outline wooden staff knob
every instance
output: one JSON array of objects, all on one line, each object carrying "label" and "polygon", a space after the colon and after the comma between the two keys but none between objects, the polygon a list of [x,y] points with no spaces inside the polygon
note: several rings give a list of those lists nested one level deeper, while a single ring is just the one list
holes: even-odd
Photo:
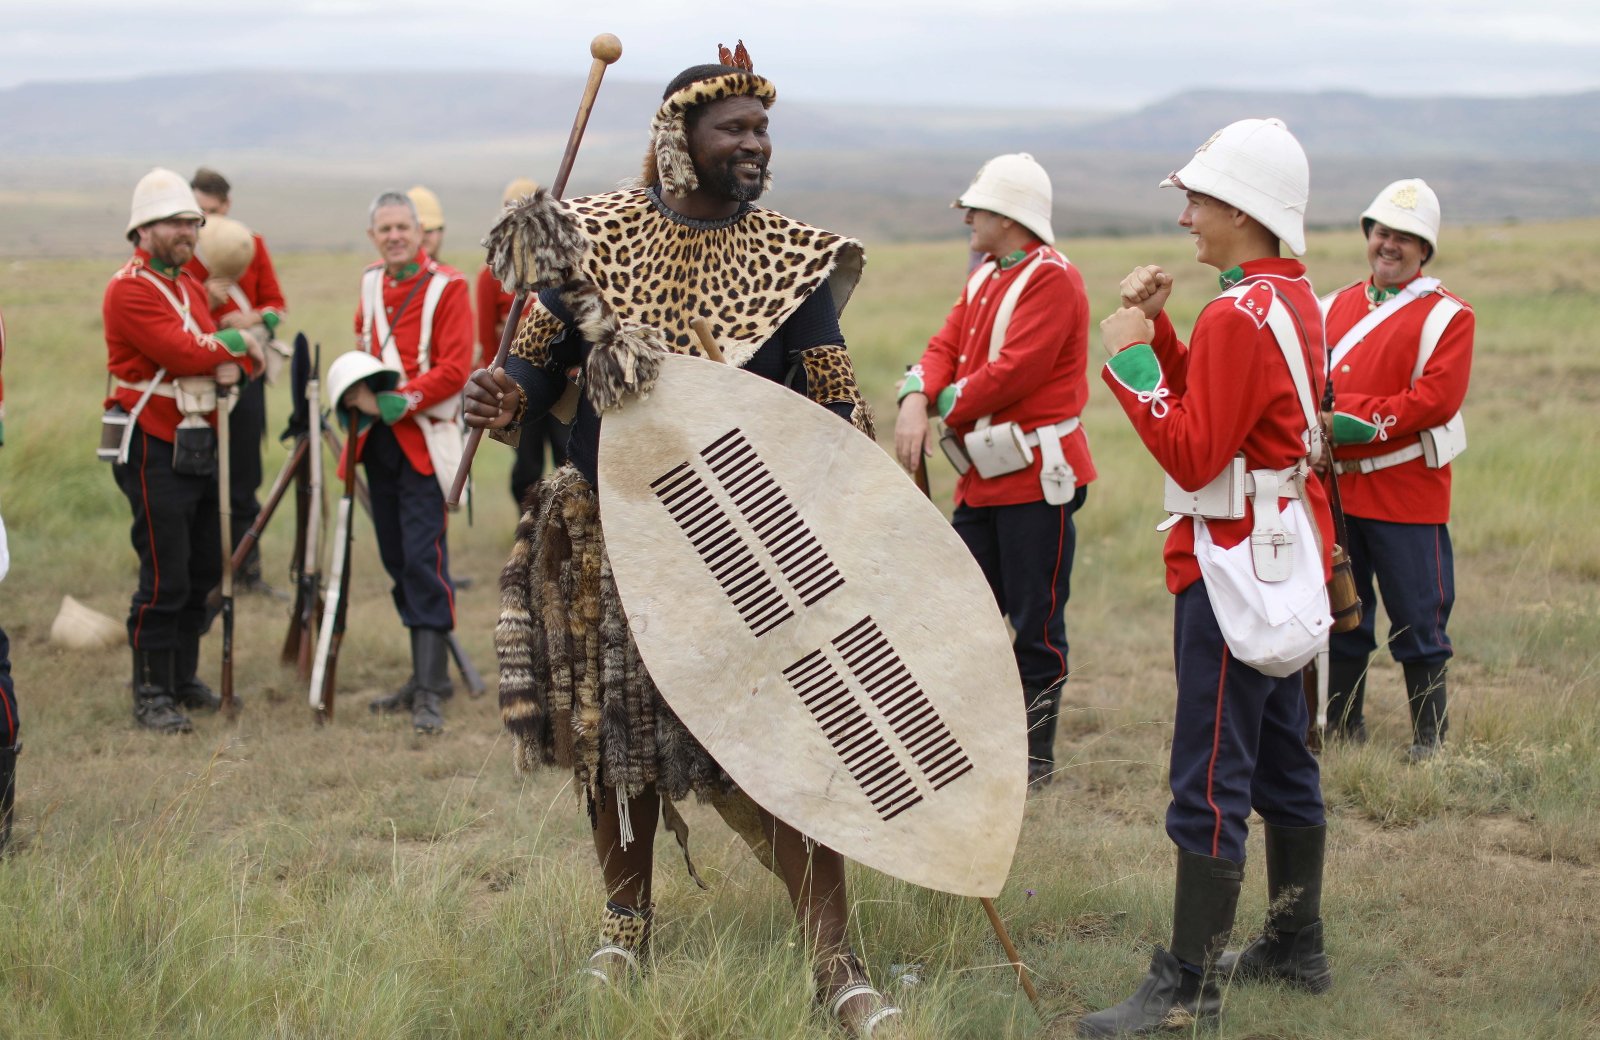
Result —
[{"label": "wooden staff knob", "polygon": [[594,37],[591,42],[590,51],[593,58],[608,65],[616,62],[622,54],[622,45],[620,39],[613,34],[603,33]]}]

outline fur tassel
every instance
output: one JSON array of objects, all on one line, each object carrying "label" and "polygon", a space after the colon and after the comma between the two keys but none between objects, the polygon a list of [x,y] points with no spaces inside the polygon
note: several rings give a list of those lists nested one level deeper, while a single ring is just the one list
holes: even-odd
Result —
[{"label": "fur tassel", "polygon": [[684,113],[678,109],[665,107],[651,122],[651,151],[663,190],[683,197],[692,192],[700,185],[689,150]]},{"label": "fur tassel", "polygon": [[648,394],[659,374],[659,355],[671,351],[659,330],[644,325],[624,326],[591,283],[583,282],[568,287],[561,297],[574,316],[580,333],[592,346],[584,376],[588,396],[597,411],[603,413],[618,406],[629,396]]},{"label": "fur tassel", "polygon": [[487,250],[487,263],[506,292],[533,292],[567,283],[578,275],[579,266],[589,245],[572,214],[544,189],[540,189],[507,208],[482,242]]}]

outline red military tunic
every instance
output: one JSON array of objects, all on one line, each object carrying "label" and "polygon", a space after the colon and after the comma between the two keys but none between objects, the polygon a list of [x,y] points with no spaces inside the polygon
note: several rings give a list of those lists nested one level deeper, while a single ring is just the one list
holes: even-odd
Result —
[{"label": "red military tunic", "polygon": [[[382,273],[383,304],[392,329],[393,342],[405,371],[405,381],[396,391],[405,398],[404,410],[392,419],[385,413],[409,462],[420,474],[434,475],[434,467],[415,413],[459,396],[468,376],[474,336],[471,303],[465,277],[457,270],[429,258],[421,249],[397,280]],[[427,371],[423,370],[419,355],[427,280],[446,279],[446,284],[433,316]],[[364,310],[358,302],[354,324],[359,348],[381,357],[384,343],[364,341]],[[358,459],[367,438],[362,433],[357,446]],[[366,271],[382,271],[382,263],[369,266]]]},{"label": "red military tunic", "polygon": [[[969,302],[965,288],[913,372],[927,398],[938,403],[946,424],[963,437],[987,414],[994,425],[1015,420],[1027,432],[1080,415],[1088,400],[1087,349],[1089,310],[1083,280],[1077,269],[1051,247],[1036,241],[1025,258],[1003,270],[996,269]],[[955,502],[977,508],[1042,501],[1040,473],[1044,460],[1036,448],[1033,466],[1014,473],[983,479],[974,467],[958,479]],[[1011,317],[997,360],[989,361],[990,339],[997,313],[1010,287],[1041,251],[1045,254],[1029,277]],[[1080,426],[1062,439],[1063,454],[1081,488],[1096,478],[1085,431]]]},{"label": "red military tunic", "polygon": [[[103,320],[110,375],[127,383],[144,383],[165,367],[167,380],[183,376],[210,376],[219,365],[230,360],[241,365],[247,374],[254,371],[243,335],[235,329],[218,333],[208,306],[205,288],[186,271],[163,269],[144,249],[136,249],[133,257],[110,280],[103,299]],[[138,426],[154,437],[172,442],[181,416],[174,398],[153,394],[138,418]],[[117,402],[131,412],[143,392],[115,385],[104,406]],[[182,311],[189,313],[193,328],[185,327]],[[207,420],[215,425],[214,413]]]},{"label": "red military tunic", "polygon": [[[1376,457],[1416,443],[1420,431],[1443,424],[1460,410],[1468,388],[1476,320],[1468,304],[1442,289],[1412,301],[1384,320],[1343,356],[1332,376],[1335,392],[1333,434],[1338,461]],[[1353,516],[1402,523],[1443,524],[1449,521],[1451,498],[1451,467],[1428,468],[1421,457],[1368,473],[1340,471],[1339,484],[1344,511]],[[1327,341],[1330,349],[1373,308],[1370,278],[1340,290],[1332,296],[1326,319]],[[1412,382],[1424,321],[1446,297],[1463,305],[1444,330],[1420,377]]]},{"label": "red military tunic", "polygon": [[[1286,469],[1305,457],[1306,420],[1289,369],[1265,316],[1275,294],[1281,297],[1303,323],[1299,330],[1315,400],[1321,398],[1322,317],[1303,264],[1293,259],[1267,258],[1248,262],[1233,273],[1232,284],[1247,280],[1255,283],[1244,297],[1215,299],[1201,311],[1188,346],[1179,341],[1165,311],[1156,317],[1153,343],[1129,345],[1107,363],[1101,374],[1161,468],[1186,490],[1197,490],[1216,477],[1235,455],[1242,452],[1250,469]],[[1194,519],[1184,516],[1169,532],[1164,552],[1168,589],[1177,594],[1201,578],[1194,552]],[[1249,538],[1253,525],[1253,504],[1247,499],[1245,516],[1238,520],[1206,520],[1215,545],[1227,549]],[[1327,499],[1319,481],[1307,481],[1309,510],[1322,530],[1324,569],[1328,568],[1333,531]]]},{"label": "red military tunic", "polygon": [[488,367],[495,358],[504,329],[504,325],[514,301],[514,295],[504,291],[488,267],[479,270],[475,285],[476,325],[479,348],[479,367]]},{"label": "red military tunic", "polygon": [[[273,332],[286,309],[286,305],[269,252],[261,236],[253,234],[254,251],[250,264],[235,284],[253,309],[265,319]],[[211,274],[196,254],[185,266],[185,271],[193,275],[203,286]],[[219,320],[224,316],[240,309],[238,301],[230,296],[214,311],[214,317]]]}]

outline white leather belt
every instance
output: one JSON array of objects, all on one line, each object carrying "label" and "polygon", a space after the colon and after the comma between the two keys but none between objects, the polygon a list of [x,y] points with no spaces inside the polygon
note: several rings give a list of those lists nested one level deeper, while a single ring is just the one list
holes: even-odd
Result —
[{"label": "white leather belt", "polygon": [[1080,418],[1075,416],[1051,426],[1044,426],[1024,434],[1024,442],[1031,446],[1036,446],[1040,444],[1040,434],[1047,431],[1052,431],[1058,440],[1075,431],[1080,426]]},{"label": "white leather belt", "polygon": [[1367,474],[1424,457],[1424,450],[1420,440],[1407,446],[1378,456],[1365,458],[1335,461],[1337,473],[1344,474],[1358,473]]},{"label": "white leather belt", "polygon": [[[1300,489],[1303,481],[1295,479],[1301,472],[1301,466],[1293,466],[1276,472],[1278,483],[1275,496],[1280,499],[1297,499],[1301,497]],[[1245,494],[1253,500],[1257,494],[1255,471],[1246,471],[1245,480]]]}]

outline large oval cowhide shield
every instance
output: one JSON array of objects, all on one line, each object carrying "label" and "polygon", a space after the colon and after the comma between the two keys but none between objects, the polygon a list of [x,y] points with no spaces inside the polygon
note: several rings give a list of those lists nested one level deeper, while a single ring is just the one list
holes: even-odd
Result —
[{"label": "large oval cowhide shield", "polygon": [[981,571],[949,524],[882,449],[836,415],[770,380],[704,359],[674,355],[664,358],[656,388],[605,415],[600,443],[598,489],[604,534],[616,583],[642,658],[668,704],[743,790],[770,813],[854,860],[917,885],[957,894],[994,897],[1003,887],[1019,834],[1027,785],[1023,694],[1006,630]]}]

